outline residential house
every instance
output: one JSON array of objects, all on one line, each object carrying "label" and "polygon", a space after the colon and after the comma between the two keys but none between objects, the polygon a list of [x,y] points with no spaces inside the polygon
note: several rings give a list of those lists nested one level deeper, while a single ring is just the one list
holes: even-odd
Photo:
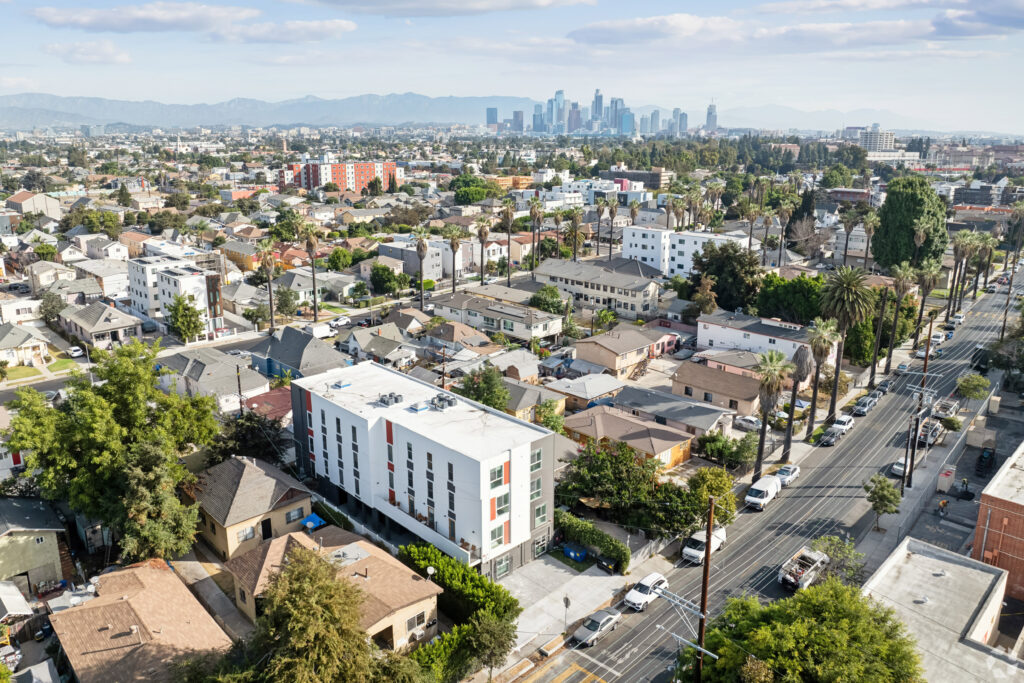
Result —
[{"label": "residential house", "polygon": [[45,365],[45,359],[49,354],[47,341],[43,334],[33,327],[6,322],[0,325],[0,360],[7,360],[11,366],[19,365],[36,366]]},{"label": "residential house", "polygon": [[391,209],[377,209],[371,208],[365,209],[345,208],[337,217],[337,221],[342,225],[346,226],[369,223],[384,219],[388,214]]},{"label": "residential house", "polygon": [[505,350],[503,346],[493,343],[487,336],[460,322],[446,322],[428,331],[424,338],[435,357],[450,359],[454,358],[467,359],[478,357],[488,357],[501,353]]},{"label": "residential house", "polygon": [[[738,312],[729,312],[720,309],[711,314],[703,314],[697,318],[697,349],[732,349],[763,353],[770,350],[780,351],[788,358],[792,358],[798,348],[802,346],[809,348],[809,329],[796,323],[791,323],[772,318],[763,318]],[[835,345],[826,360],[827,363],[834,363],[836,350]]]},{"label": "residential house", "polygon": [[128,251],[128,258],[132,259],[142,257],[145,252],[145,242],[154,238],[151,234],[135,231],[126,231],[118,234],[118,241],[127,247]]},{"label": "residential house", "polygon": [[68,335],[82,340],[91,346],[103,349],[110,349],[116,344],[126,342],[133,338],[142,337],[142,320],[100,301],[94,301],[86,305],[72,304],[62,310],[58,317],[58,322]]},{"label": "residential house", "polygon": [[49,218],[58,221],[62,218],[62,212],[59,200],[46,194],[39,194],[24,190],[20,190],[6,199],[5,206],[23,215],[31,213],[40,213]]},{"label": "residential house", "polygon": [[572,379],[567,378],[557,380],[546,385],[547,389],[566,396],[566,409],[572,411],[580,411],[614,396],[625,386],[625,382],[613,376],[605,374],[591,374]]},{"label": "residential house", "polygon": [[432,317],[417,308],[395,308],[386,316],[382,319],[382,324],[393,323],[404,335],[411,336],[418,334],[423,331]]},{"label": "residential house", "polygon": [[578,340],[575,346],[577,359],[596,364],[606,368],[608,373],[620,379],[631,379],[635,376],[643,373],[650,358],[655,355],[652,351],[652,341],[648,336],[634,329],[620,329]]},{"label": "residential house", "polygon": [[725,432],[731,422],[734,411],[664,392],[631,385],[625,387],[610,400],[610,405],[633,416],[667,426],[697,437],[714,432]]},{"label": "residential house", "polygon": [[[319,268],[316,273],[317,286],[320,291],[321,300],[341,300],[352,295],[352,291],[359,280],[352,275]],[[310,265],[294,267],[286,272],[294,274],[297,278],[310,278],[309,293],[312,289],[312,271]]]},{"label": "residential house", "polygon": [[506,404],[505,412],[527,422],[537,422],[536,408],[546,401],[552,401],[555,415],[563,415],[565,411],[566,396],[542,386],[510,378],[504,376],[503,383],[509,392],[509,399]]},{"label": "residential house", "polygon": [[130,204],[131,208],[136,211],[157,211],[164,208],[165,204],[165,200],[159,196],[149,196],[137,195],[132,198]]},{"label": "residential house", "polygon": [[404,266],[404,262],[398,259],[383,255],[360,261],[356,267],[358,270],[359,278],[364,281],[369,282],[373,267],[378,264],[386,266],[397,275],[403,273]]},{"label": "residential house", "polygon": [[86,245],[86,254],[89,259],[103,259],[127,261],[129,257],[129,251],[127,245],[104,238],[89,240]]},{"label": "residential house", "polygon": [[57,263],[46,261],[37,261],[26,267],[25,271],[28,277],[33,297],[40,297],[55,282],[59,280],[68,281],[75,280],[77,276],[74,268]]},{"label": "residential house", "polygon": [[299,482],[269,463],[248,457],[232,457],[199,473],[195,486],[186,492],[186,496],[199,504],[198,536],[224,561],[254,550],[262,541],[303,530],[302,520],[311,512],[311,493]]},{"label": "residential house", "polygon": [[0,292],[0,323],[8,323],[19,324],[40,319],[41,298],[19,296],[5,292]]},{"label": "residential house", "polygon": [[71,304],[84,305],[100,299],[103,295],[99,283],[91,278],[71,280],[59,280],[50,285],[46,292],[56,294],[66,303]]},{"label": "residential house", "polygon": [[72,264],[77,276],[81,278],[90,277],[97,280],[106,297],[117,299],[128,297],[129,289],[128,262],[124,260],[102,259],[104,260],[87,259]]},{"label": "residential house", "polygon": [[679,430],[634,416],[624,411],[605,405],[597,405],[565,418],[563,425],[566,435],[582,445],[592,442],[603,444],[623,443],[635,450],[638,456],[646,458],[656,458],[664,467],[674,467],[689,459],[692,436]]},{"label": "residential house", "polygon": [[358,249],[368,252],[378,251],[379,243],[368,237],[349,237],[343,239],[335,244],[340,247],[349,251],[353,252]]},{"label": "residential house", "polygon": [[444,591],[437,583],[424,578],[388,553],[362,537],[333,526],[326,526],[310,532],[301,531],[264,541],[256,548],[227,562],[225,566],[234,578],[236,606],[253,622],[259,614],[263,593],[274,575],[286,561],[293,549],[302,548],[317,553],[337,568],[338,579],[355,583],[363,596],[359,607],[360,626],[375,643],[388,650],[400,651],[419,642],[429,642],[437,633],[437,596]]},{"label": "residential house", "polygon": [[243,281],[239,281],[234,283],[222,286],[221,292],[224,310],[240,316],[247,310],[262,304],[269,305],[269,296],[266,287],[256,287],[248,284]]},{"label": "residential house", "polygon": [[259,267],[260,267],[260,256],[257,248],[255,245],[235,240],[229,240],[217,249],[226,256],[225,257],[237,266],[242,273],[247,273]]},{"label": "residential house", "polygon": [[89,257],[74,243],[66,241],[59,241],[56,246],[57,250],[56,258],[57,262],[66,265],[70,265],[76,262],[84,260]]},{"label": "residential house", "polygon": [[745,376],[709,367],[701,363],[693,362],[683,362],[672,376],[672,394],[698,400],[733,411],[740,415],[751,415],[756,413],[758,409],[759,379]]},{"label": "residential house", "polygon": [[[70,557],[66,547],[60,548],[64,542],[65,528],[47,501],[37,498],[11,497],[0,497],[0,580],[14,582],[25,596],[38,594],[40,584],[59,581],[71,577],[72,571]],[[66,571],[63,563],[65,558],[68,564]]]},{"label": "residential house", "polygon": [[517,348],[490,358],[490,363],[501,371],[504,376],[514,380],[535,384],[539,383],[539,359],[530,349]]},{"label": "residential house", "polygon": [[291,392],[289,387],[283,386],[245,399],[245,409],[256,413],[271,420],[280,420],[283,428],[291,427],[292,419]]},{"label": "residential house", "polygon": [[240,410],[239,401],[264,393],[270,389],[268,379],[252,369],[241,364],[239,360],[217,349],[199,348],[184,351],[160,358],[161,370],[169,371],[161,374],[159,380],[161,388],[166,392],[173,392],[188,396],[211,396],[217,399],[219,410],[225,413]]},{"label": "residential house", "polygon": [[563,319],[561,315],[552,314],[531,307],[497,302],[461,292],[457,292],[435,296],[432,301],[435,307],[434,314],[491,334],[501,333],[508,338],[529,342],[534,338],[545,339],[561,334]]},{"label": "residential house", "polygon": [[443,276],[442,251],[439,246],[428,244],[426,254],[421,266],[416,247],[416,242],[412,240],[404,241],[397,241],[381,243],[378,248],[378,255],[402,261],[404,272],[412,277],[421,271],[425,280],[440,280]]},{"label": "residential house", "polygon": [[178,574],[164,560],[154,559],[100,574],[93,582],[94,597],[78,605],[51,615],[50,619],[62,652],[67,658],[74,679],[82,683],[131,683],[144,680],[150,683],[170,683],[178,679],[176,666],[184,659],[198,661],[205,657],[219,657],[232,646],[232,641],[190,591]]},{"label": "residential house", "polygon": [[12,209],[0,209],[0,235],[8,236],[16,234],[18,228],[23,218],[21,214]]},{"label": "residential house", "polygon": [[611,309],[621,318],[630,320],[651,318],[657,315],[659,286],[654,278],[662,276],[656,269],[627,259],[617,258],[610,261],[578,262],[559,259],[546,259],[535,270],[537,283],[555,285],[564,296],[572,296],[578,308]]},{"label": "residential house", "polygon": [[319,373],[346,364],[348,360],[329,344],[298,329],[291,327],[279,327],[270,335],[262,339],[250,349],[252,367],[263,375],[271,377],[281,377],[287,372],[293,378]]},{"label": "residential house", "polygon": [[367,357],[364,348],[373,337],[381,337],[400,345],[405,340],[405,336],[394,323],[385,322],[381,324],[366,328],[356,327],[345,329],[337,336],[336,343],[337,348],[342,349],[355,358],[363,359]]}]

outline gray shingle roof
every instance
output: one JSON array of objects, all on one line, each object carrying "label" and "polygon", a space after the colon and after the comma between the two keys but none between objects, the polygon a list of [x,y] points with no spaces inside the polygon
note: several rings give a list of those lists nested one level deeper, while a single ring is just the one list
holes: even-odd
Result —
[{"label": "gray shingle roof", "polygon": [[31,327],[22,326],[11,323],[5,323],[0,326],[0,349],[8,349],[17,348],[29,343],[45,341],[41,334]]},{"label": "gray shingle roof", "polygon": [[787,323],[719,309],[713,313],[702,315],[697,319],[699,324],[713,324],[743,331],[750,333],[790,340],[802,343],[808,343],[808,335],[807,328],[793,323]]},{"label": "gray shingle roof", "polygon": [[563,400],[565,396],[541,386],[508,378],[503,378],[504,385],[509,392],[510,397],[506,404],[506,410],[513,412],[538,405],[546,400]]},{"label": "gray shingle roof", "polygon": [[199,475],[197,485],[197,499],[206,512],[223,526],[230,526],[262,515],[275,508],[290,491],[304,496],[310,493],[301,483],[268,463],[255,459],[234,457],[210,468]]},{"label": "gray shingle roof", "polygon": [[29,530],[33,531],[44,530],[63,531],[64,528],[56,514],[45,501],[37,498],[25,498],[4,497],[0,499],[0,536],[17,531]]},{"label": "gray shingle roof", "polygon": [[239,370],[237,361],[223,352],[216,349],[207,349],[201,348],[183,351],[160,359],[161,365],[192,381],[201,383],[201,388],[219,395],[236,393],[240,376],[243,391],[255,390],[266,386],[266,378],[250,368],[243,366]]},{"label": "gray shingle roof", "polygon": [[139,318],[123,312],[100,301],[96,301],[84,306],[68,306],[59,314],[64,319],[73,321],[83,329],[91,333],[119,330],[137,326],[142,322]]},{"label": "gray shingle roof", "polygon": [[271,335],[263,339],[251,349],[252,355],[267,358],[271,358],[284,365],[296,369],[304,375],[315,374],[345,364],[345,357],[334,349],[330,344],[292,327],[280,327]]},{"label": "gray shingle roof", "polygon": [[713,428],[722,416],[733,412],[710,404],[684,398],[672,394],[634,386],[627,386],[610,400],[613,406],[627,411],[634,409],[700,429],[705,431]]}]

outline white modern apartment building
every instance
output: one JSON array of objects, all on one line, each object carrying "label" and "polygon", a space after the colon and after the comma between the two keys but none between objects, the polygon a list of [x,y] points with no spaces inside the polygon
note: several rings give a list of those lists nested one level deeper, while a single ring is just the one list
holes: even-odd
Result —
[{"label": "white modern apartment building", "polygon": [[[676,232],[657,225],[641,226],[634,225],[624,228],[623,241],[623,257],[655,267],[669,278],[675,275],[687,277],[692,273],[694,255],[700,253],[706,244],[713,242],[720,245],[733,241],[745,250],[748,240],[740,235],[689,231]],[[760,241],[754,238],[752,247],[756,250],[760,248]]]},{"label": "white modern apartment building", "polygon": [[553,467],[556,436],[548,430],[471,401],[375,363],[365,362],[292,381],[292,400],[298,462],[317,478],[320,493],[331,502],[345,507],[356,523],[370,529],[383,527],[411,535],[497,579],[545,552],[553,531]]},{"label": "white modern apartment building", "polygon": [[179,267],[185,268],[194,267],[193,263],[187,260],[170,256],[163,255],[159,256],[147,256],[128,260],[128,287],[129,305],[133,313],[152,319],[160,318],[162,311],[159,290],[157,286],[157,273],[168,268]]},{"label": "white modern apartment building", "polygon": [[[809,346],[808,337],[808,328],[799,324],[787,322],[772,318],[764,318],[719,309],[712,314],[699,316],[697,320],[697,346],[698,350],[713,349],[742,350],[759,353],[775,350],[782,352],[787,358],[792,358],[799,346]],[[825,362],[834,364],[837,349],[835,344]]]},{"label": "white modern apartment building", "polygon": [[223,311],[220,284],[220,276],[216,273],[198,268],[192,263],[185,265],[176,265],[161,269],[156,272],[156,285],[160,306],[162,323],[167,326],[168,312],[174,301],[176,296],[183,296],[199,310],[204,327],[201,337],[211,339],[222,335],[227,331],[224,325]]}]

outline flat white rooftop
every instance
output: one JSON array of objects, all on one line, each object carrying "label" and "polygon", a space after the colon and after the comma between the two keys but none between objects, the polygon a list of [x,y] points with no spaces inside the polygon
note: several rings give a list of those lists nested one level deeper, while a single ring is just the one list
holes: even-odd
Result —
[{"label": "flat white rooftop", "polygon": [[[547,429],[522,421],[378,364],[367,361],[350,366],[338,368],[316,375],[293,380],[294,384],[311,392],[350,412],[371,421],[383,418],[474,459],[484,461],[515,447],[530,443],[550,433]],[[439,395],[454,399],[454,405],[440,409],[429,403]],[[394,393],[402,398],[396,405],[386,405],[380,401],[381,395]]]},{"label": "flat white rooftop", "polygon": [[989,483],[983,488],[983,495],[987,495],[1021,504],[1024,504],[1024,441],[1017,447],[1013,454],[1008,457]]}]

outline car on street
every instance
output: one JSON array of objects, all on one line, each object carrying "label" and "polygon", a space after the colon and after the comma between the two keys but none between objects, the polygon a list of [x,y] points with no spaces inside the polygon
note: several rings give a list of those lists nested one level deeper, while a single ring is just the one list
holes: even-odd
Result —
[{"label": "car on street", "polygon": [[42,392],[44,398],[46,402],[51,403],[58,398],[58,392],[50,390],[51,391],[46,391]]},{"label": "car on street", "polygon": [[758,431],[761,427],[761,419],[755,416],[744,416],[734,419],[734,428],[743,431]]},{"label": "car on street", "polygon": [[784,487],[788,486],[796,480],[800,475],[800,466],[793,464],[786,464],[778,470],[775,474],[779,479],[782,486]]},{"label": "car on street", "polygon": [[986,293],[996,293],[997,289],[997,285],[993,283],[988,285],[985,290]]},{"label": "car on street", "polygon": [[77,358],[83,356],[84,352],[82,348],[78,346],[72,346],[67,349],[66,354],[71,358]]},{"label": "car on street", "polygon": [[945,339],[944,333],[936,332],[931,335],[931,343],[933,347],[941,344]]},{"label": "car on street", "polygon": [[877,402],[875,399],[865,396],[858,400],[851,413],[855,416],[866,416],[875,406]]},{"label": "car on street", "polygon": [[955,325],[959,326],[965,322],[965,315],[961,313],[957,313],[952,316],[951,320]]},{"label": "car on street", "polygon": [[934,347],[927,349],[923,346],[917,350],[915,354],[915,358],[920,359],[924,359],[926,356],[933,359],[941,357],[943,353],[943,349],[938,349]]},{"label": "car on street", "polygon": [[947,323],[943,325],[942,329],[945,331],[955,331],[955,330],[957,326],[953,323]]},{"label": "car on street", "polygon": [[895,388],[895,380],[891,379],[886,379],[879,383],[876,390],[884,395]]},{"label": "car on street", "polygon": [[834,446],[839,440],[843,434],[842,432],[833,428],[830,428],[823,433],[818,442],[818,445],[828,447]]},{"label": "car on street", "polygon": [[636,611],[644,611],[648,605],[659,596],[659,591],[668,587],[668,580],[661,574],[656,572],[647,575],[636,584],[627,594],[624,599],[624,604]]},{"label": "car on street", "polygon": [[840,415],[835,420],[832,426],[832,428],[839,430],[844,435],[854,427],[854,418],[848,415]]},{"label": "car on street", "polygon": [[876,402],[880,400],[886,393],[877,389],[870,392],[866,397],[876,401]]},{"label": "car on street", "polygon": [[[707,528],[695,532],[686,542],[681,549],[682,559],[695,564],[703,564],[706,553]],[[726,544],[726,528],[717,526],[712,529],[710,552],[713,554]]]},{"label": "car on street", "polygon": [[775,499],[781,490],[782,486],[779,477],[772,475],[763,476],[749,488],[745,497],[744,501],[747,506],[753,507],[759,510],[764,510],[768,503]]},{"label": "car on street", "polygon": [[333,328],[337,328],[351,323],[351,320],[348,316],[341,315],[329,321],[328,325]]},{"label": "car on street", "polygon": [[899,363],[895,371],[895,375],[902,375],[909,371],[909,365],[906,363]]},{"label": "car on street", "polygon": [[609,608],[598,611],[587,617],[579,628],[573,634],[571,642],[581,647],[591,647],[602,637],[607,633],[615,629],[621,616],[620,611]]},{"label": "car on street", "polygon": [[899,460],[892,463],[889,468],[889,472],[892,476],[897,477],[903,477],[905,469],[905,465],[903,460]]}]

